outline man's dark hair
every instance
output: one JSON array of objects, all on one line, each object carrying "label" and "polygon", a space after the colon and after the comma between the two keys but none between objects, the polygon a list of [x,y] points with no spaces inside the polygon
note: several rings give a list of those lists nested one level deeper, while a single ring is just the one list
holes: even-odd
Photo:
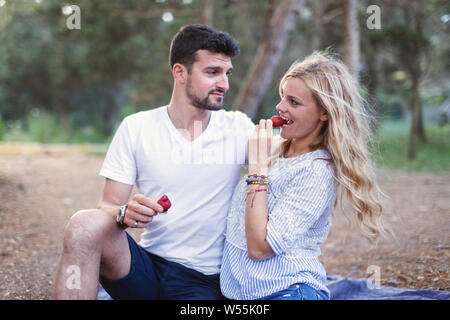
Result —
[{"label": "man's dark hair", "polygon": [[171,68],[177,63],[184,65],[191,73],[191,67],[197,58],[196,54],[197,50],[206,50],[217,53],[221,53],[231,57],[239,54],[240,50],[237,43],[228,33],[224,32],[218,31],[206,25],[196,24],[192,24],[181,27],[177,34],[173,37],[170,48],[170,56],[169,61]]}]

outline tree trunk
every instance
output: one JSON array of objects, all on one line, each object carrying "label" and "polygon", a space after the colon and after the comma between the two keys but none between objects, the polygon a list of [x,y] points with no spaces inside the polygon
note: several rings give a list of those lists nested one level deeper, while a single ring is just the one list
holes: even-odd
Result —
[{"label": "tree trunk", "polygon": [[360,34],[358,16],[358,4],[357,0],[347,0],[345,10],[345,34],[344,39],[345,53],[344,51],[345,58],[345,62],[350,71],[354,77],[356,81],[360,82],[359,81],[360,57]]},{"label": "tree trunk", "polygon": [[311,47],[312,50],[319,50],[322,38],[323,32],[322,28],[323,30],[322,23],[323,25],[322,17],[324,13],[324,3],[320,1],[313,1],[309,4],[312,6],[313,10],[313,17],[312,21],[314,28],[314,32],[312,32]]},{"label": "tree trunk", "polygon": [[412,83],[413,81],[412,90],[411,113],[411,126],[409,146],[408,159],[413,161],[416,157],[417,151],[417,146],[419,138],[420,116],[420,109],[421,105],[420,94],[420,89],[419,85],[420,81],[420,77],[416,74],[412,76]]},{"label": "tree trunk", "polygon": [[62,99],[64,102],[59,106],[60,110],[61,123],[62,127],[66,132],[69,131],[70,126],[69,113],[67,105],[65,101],[64,100],[66,99]]},{"label": "tree trunk", "polygon": [[211,26],[213,26],[213,5],[211,1],[212,0],[202,0],[201,6],[200,19],[200,23],[203,24]]},{"label": "tree trunk", "polygon": [[410,46],[408,64],[405,66],[410,76],[412,84],[411,113],[412,119],[408,157],[411,161],[415,159],[417,151],[417,145],[419,141],[425,144],[426,138],[422,114],[422,106],[420,92],[420,82],[423,72],[421,68],[421,58],[424,52],[423,44],[420,40],[424,38],[423,31],[423,26],[425,15],[420,2],[413,2],[411,6],[405,4],[404,10],[405,20],[411,30],[413,30],[416,35],[411,41]]},{"label": "tree trunk", "polygon": [[[420,80],[423,73],[421,66],[420,58],[418,60],[417,67],[419,74],[418,73],[417,93],[418,115],[418,137],[420,142],[426,143],[426,137],[424,127],[423,110],[420,95]],[[421,38],[424,38],[423,29],[425,15],[422,8],[418,3],[415,13],[415,30]],[[419,57],[422,56],[424,50],[418,40],[416,40],[417,44],[417,51],[422,51]]]},{"label": "tree trunk", "polygon": [[[419,112],[418,129],[418,133],[419,141],[422,143],[426,143],[427,141],[427,140],[424,127],[423,110],[421,100],[420,100],[419,101]],[[420,98],[419,96],[419,100]]]},{"label": "tree trunk", "polygon": [[289,34],[294,29],[300,11],[304,4],[305,0],[283,0],[279,6],[275,10],[270,20],[270,27],[263,30],[268,30],[268,35],[263,38],[257,50],[256,56],[234,104],[235,109],[243,111],[250,117],[254,117],[259,106],[272,80],[273,74],[278,64],[287,42]]},{"label": "tree trunk", "polygon": [[368,79],[367,83],[368,97],[368,102],[370,110],[370,116],[371,116],[369,125],[373,134],[377,131],[378,123],[377,114],[378,116],[378,109],[376,93],[377,93],[378,82],[379,62],[378,46],[375,44],[370,47],[370,52],[368,52],[366,63],[367,61]]}]

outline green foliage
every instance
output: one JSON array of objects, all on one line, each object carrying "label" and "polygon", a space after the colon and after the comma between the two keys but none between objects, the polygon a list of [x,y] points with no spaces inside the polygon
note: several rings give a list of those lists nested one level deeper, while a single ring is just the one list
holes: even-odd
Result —
[{"label": "green foliage", "polygon": [[436,172],[446,170],[450,170],[450,163],[449,159],[450,151],[450,123],[444,126],[440,126],[434,123],[427,123],[425,127],[427,137],[429,141],[425,144],[419,145],[417,157],[414,161],[408,161],[407,156],[408,152],[409,130],[409,124],[405,121],[386,121],[380,124],[377,134],[377,140],[376,147],[373,148],[372,152],[378,165],[391,168],[404,169],[411,171],[429,171]]},{"label": "green foliage", "polygon": [[[168,54],[171,37],[183,24],[200,22],[201,0],[185,3],[180,0],[160,1],[134,0],[109,1],[99,0],[44,0],[39,3],[29,0],[7,0],[0,10],[0,139],[55,143],[104,142],[110,139],[120,120],[131,113],[169,103],[173,83],[168,64]],[[424,72],[421,95],[425,103],[439,106],[448,95],[448,75],[450,70],[448,34],[450,23],[443,23],[440,18],[449,11],[448,1],[440,0],[406,2],[402,1],[359,1],[362,74],[366,73],[373,52],[377,52],[379,59],[375,69],[377,77],[378,119],[404,119],[409,108],[411,91],[410,66],[420,66],[417,70]],[[344,19],[343,1],[334,0],[306,1],[295,30],[290,34],[288,44],[262,103],[256,120],[273,115],[279,99],[277,87],[281,77],[293,61],[300,59],[314,51],[331,47],[336,54],[343,53]],[[211,0],[214,9],[213,26],[231,33],[239,43],[242,53],[233,59],[234,70],[225,102],[227,109],[231,107],[248,72],[263,34],[269,0]],[[409,131],[407,124],[382,125],[379,131],[383,157],[390,165],[400,165],[405,162]],[[77,4],[81,10],[81,30],[68,30],[61,9],[66,3]],[[365,27],[367,16],[366,9],[371,3],[381,7],[381,30],[370,30]],[[415,8],[422,10],[424,19],[423,28],[416,29],[404,13]],[[424,148],[434,158],[434,126],[427,125],[430,146],[421,146],[418,158],[422,157]],[[160,19],[163,11],[171,11],[175,18],[170,24]],[[414,45],[423,51],[417,64],[409,63],[416,52]],[[276,7],[279,2],[271,1]]]},{"label": "green foliage", "polygon": [[25,131],[22,127],[22,121],[18,120],[14,122],[12,121],[8,122],[3,138],[5,141],[12,142],[20,141],[21,142],[29,142],[33,141],[30,136],[28,132]]},{"label": "green foliage", "polygon": [[136,107],[132,105],[128,105],[123,108],[122,108],[120,112],[121,116],[122,119],[132,114],[137,112],[138,111]]},{"label": "green foliage", "polygon": [[378,107],[377,118],[381,120],[389,120],[397,121],[401,120],[405,118],[405,110],[408,110],[402,97],[382,94],[378,95],[378,101],[377,103]]},{"label": "green foliage", "polygon": [[10,141],[19,141],[45,143],[105,143],[110,137],[91,126],[86,126],[82,128],[76,128],[69,124],[63,124],[57,116],[45,111],[40,111],[37,109],[33,109],[33,111],[28,115],[26,124],[21,121],[11,122],[10,126],[5,128],[4,133],[3,140]]},{"label": "green foliage", "polygon": [[1,114],[0,116],[0,141],[4,139],[3,138],[6,128],[6,126],[3,120]]},{"label": "green foliage", "polygon": [[56,120],[54,116],[47,112],[41,112],[36,115],[29,115],[28,120],[29,132],[30,138],[37,142],[43,143],[58,142],[63,142],[68,140],[68,132],[64,130],[60,123]]}]

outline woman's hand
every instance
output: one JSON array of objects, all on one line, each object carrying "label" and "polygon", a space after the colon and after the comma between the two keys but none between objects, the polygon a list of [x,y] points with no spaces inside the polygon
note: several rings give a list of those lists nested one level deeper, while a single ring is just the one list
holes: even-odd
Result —
[{"label": "woman's hand", "polygon": [[271,147],[273,135],[272,126],[272,121],[270,120],[261,119],[258,125],[256,125],[254,131],[250,137],[249,142],[249,174],[263,175],[267,176],[269,169],[271,153]]}]

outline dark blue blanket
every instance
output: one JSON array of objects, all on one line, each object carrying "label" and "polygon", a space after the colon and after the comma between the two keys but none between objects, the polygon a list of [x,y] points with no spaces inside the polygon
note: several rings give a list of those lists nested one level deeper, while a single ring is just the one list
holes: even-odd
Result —
[{"label": "dark blue blanket", "polygon": [[367,279],[343,278],[339,276],[327,274],[327,286],[331,293],[331,300],[450,300],[450,292],[446,291],[430,290],[419,290],[399,288],[383,286],[376,286],[374,283]]},{"label": "dark blue blanket", "polygon": [[[342,278],[336,275],[327,274],[327,286],[331,293],[331,300],[450,300],[450,292],[446,291],[428,290],[419,290],[399,288],[383,286],[377,286],[368,279]],[[112,298],[100,287],[97,299],[102,300],[107,300]]]}]

